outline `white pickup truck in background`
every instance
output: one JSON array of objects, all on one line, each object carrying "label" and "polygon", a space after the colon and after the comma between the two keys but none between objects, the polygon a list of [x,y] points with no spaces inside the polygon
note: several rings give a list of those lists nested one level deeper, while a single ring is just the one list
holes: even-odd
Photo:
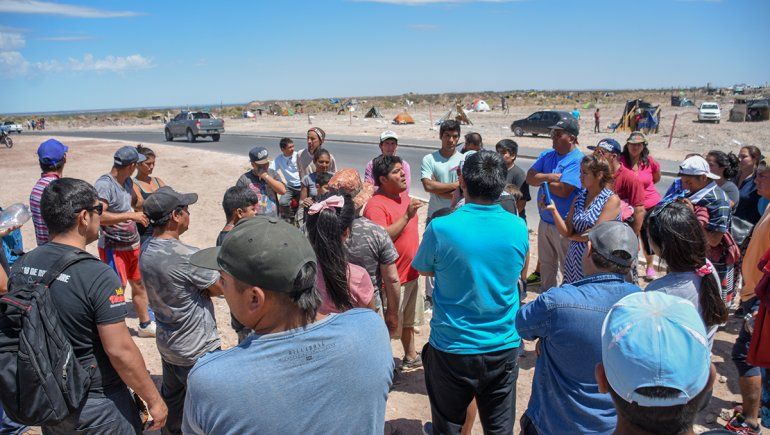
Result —
[{"label": "white pickup truck in background", "polygon": [[8,133],[22,133],[23,129],[22,125],[10,120],[8,121],[4,121],[0,127]]},{"label": "white pickup truck in background", "polygon": [[721,109],[718,103],[714,102],[702,102],[699,108],[698,117],[698,122],[714,122],[719,123],[721,119]]}]

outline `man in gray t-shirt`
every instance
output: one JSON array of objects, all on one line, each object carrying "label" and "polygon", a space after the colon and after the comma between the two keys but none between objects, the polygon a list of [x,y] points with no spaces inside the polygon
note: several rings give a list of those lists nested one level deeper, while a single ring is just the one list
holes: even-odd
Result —
[{"label": "man in gray t-shirt", "polygon": [[144,210],[153,226],[153,238],[144,246],[140,261],[140,268],[148,293],[150,304],[155,312],[157,321],[157,347],[162,359],[163,373],[162,395],[169,409],[169,417],[163,433],[180,433],[188,373],[199,358],[209,352],[219,349],[221,345],[216,326],[212,295],[221,294],[218,272],[193,266],[189,260],[198,249],[181,242],[178,237],[188,229],[190,220],[188,206],[197,202],[197,194],[181,194],[165,185],[149,196],[144,202]]}]

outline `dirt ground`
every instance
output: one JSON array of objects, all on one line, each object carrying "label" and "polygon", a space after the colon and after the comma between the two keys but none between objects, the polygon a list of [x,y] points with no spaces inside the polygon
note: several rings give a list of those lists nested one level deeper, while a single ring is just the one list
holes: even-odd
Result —
[{"label": "dirt ground", "polygon": [[[661,119],[659,132],[648,135],[651,153],[655,158],[680,161],[690,152],[702,153],[712,149],[738,152],[741,144],[752,145],[765,149],[770,142],[770,122],[737,123],[727,121],[732,103],[722,102],[722,123],[697,123],[697,107],[670,107],[667,101],[651,99],[652,104],[661,104]],[[328,134],[378,137],[381,132],[387,129],[395,130],[402,140],[433,140],[438,138],[438,127],[430,123],[444,116],[449,107],[410,108],[409,112],[415,120],[415,125],[395,125],[390,122],[401,108],[381,109],[383,119],[370,119],[363,116],[367,109],[362,107],[350,117],[346,114],[337,115],[332,112],[323,112],[315,114],[299,114],[287,117],[266,115],[250,119],[237,118],[224,120],[226,131],[232,133],[251,133],[266,132],[301,133],[311,126],[321,126]],[[463,126],[463,133],[474,131],[481,134],[487,146],[494,145],[499,139],[514,137],[510,129],[511,122],[528,116],[535,111],[552,109],[571,111],[575,106],[517,105],[512,103],[509,114],[502,113],[497,105],[492,112],[468,113],[473,125]],[[601,133],[593,133],[594,122],[593,117],[594,109],[581,109],[579,141],[584,146],[594,144],[603,138],[610,137],[624,143],[630,131],[610,133],[608,126],[619,121],[624,105],[616,103],[600,104],[601,122]],[[159,121],[132,119],[122,119],[109,122],[101,119],[93,122],[88,120],[60,122],[53,120],[47,124],[49,129],[83,130],[105,130],[126,129],[158,132],[160,141],[164,125]],[[527,136],[515,138],[521,147],[551,148],[551,140],[545,136],[535,137]],[[677,118],[670,149],[668,142],[676,114]]]},{"label": "dirt ground", "polygon": [[[224,223],[221,201],[224,191],[236,181],[240,174],[246,171],[248,162],[242,157],[209,151],[195,150],[165,145],[150,145],[157,154],[156,175],[180,191],[199,193],[199,202],[191,207],[191,228],[182,238],[186,243],[200,247],[213,246],[217,235]],[[397,379],[387,404],[386,421],[386,434],[419,434],[423,423],[430,420],[429,403],[424,384],[423,369],[417,369],[402,373]],[[14,135],[15,146],[11,149],[0,148],[0,205],[6,206],[18,202],[28,203],[28,194],[40,174],[35,151],[42,138]],[[699,431],[717,426],[720,411],[731,408],[740,399],[736,372],[729,357],[740,323],[733,318],[716,336],[713,360],[721,377],[715,385],[714,396],[707,410],[700,414]],[[64,175],[83,179],[92,183],[102,174],[110,170],[113,152],[125,143],[117,141],[66,138],[65,142],[70,148]],[[533,343],[524,343],[525,351],[520,361],[521,368],[518,381],[516,415],[520,416],[526,408],[530,393],[536,356]],[[154,339],[136,337],[137,319],[132,312],[127,321],[136,342],[143,354],[154,380],[159,384],[161,373],[161,363]],[[236,344],[236,337],[229,325],[228,308],[223,298],[216,298],[215,303],[218,328],[225,349]],[[35,246],[33,225],[29,221],[22,229],[26,249],[30,250]],[[416,338],[418,349],[424,345],[429,335],[428,317]],[[393,341],[392,348],[394,357],[400,359],[403,355],[400,343]],[[474,427],[474,433],[482,433],[478,420]],[[723,128],[724,124],[703,126],[703,128]],[[96,243],[87,249],[96,255]],[[386,127],[382,125],[373,130],[371,134]],[[530,290],[528,300],[537,296]],[[534,255],[530,265],[535,266]],[[537,252],[533,242],[532,251]],[[530,233],[531,242],[535,234]],[[424,214],[419,218],[424,222]]]}]

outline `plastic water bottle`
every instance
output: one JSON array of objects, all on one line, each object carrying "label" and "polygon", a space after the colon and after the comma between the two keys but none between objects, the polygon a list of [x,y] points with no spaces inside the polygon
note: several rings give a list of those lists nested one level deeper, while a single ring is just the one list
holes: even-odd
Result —
[{"label": "plastic water bottle", "polygon": [[22,225],[28,221],[31,217],[30,211],[27,205],[19,203],[16,203],[4,209],[0,215],[0,230],[1,230]]}]

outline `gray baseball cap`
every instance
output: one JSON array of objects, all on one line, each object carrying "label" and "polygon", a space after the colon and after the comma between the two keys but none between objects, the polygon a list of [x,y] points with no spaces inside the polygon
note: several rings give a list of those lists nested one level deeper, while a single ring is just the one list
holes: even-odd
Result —
[{"label": "gray baseball cap", "polygon": [[306,237],[295,227],[276,217],[259,215],[254,217],[242,220],[233,228],[225,238],[221,247],[204,249],[193,254],[190,259],[191,264],[203,268],[224,271],[246,284],[260,287],[267,290],[279,292],[288,292],[292,290],[293,284],[302,267],[309,263],[317,264],[315,253]]},{"label": "gray baseball cap", "polygon": [[[588,237],[591,243],[593,249],[603,257],[621,266],[631,266],[638,253],[638,239],[632,228],[623,222],[615,221],[606,221],[597,225],[588,233]],[[617,251],[623,251],[629,255],[628,259],[620,258],[612,253]]]},{"label": "gray baseball cap", "polygon": [[144,155],[139,153],[135,147],[129,146],[125,146],[120,148],[115,152],[114,157],[114,165],[122,167],[127,166],[134,163],[139,163],[144,161],[148,158]]}]

